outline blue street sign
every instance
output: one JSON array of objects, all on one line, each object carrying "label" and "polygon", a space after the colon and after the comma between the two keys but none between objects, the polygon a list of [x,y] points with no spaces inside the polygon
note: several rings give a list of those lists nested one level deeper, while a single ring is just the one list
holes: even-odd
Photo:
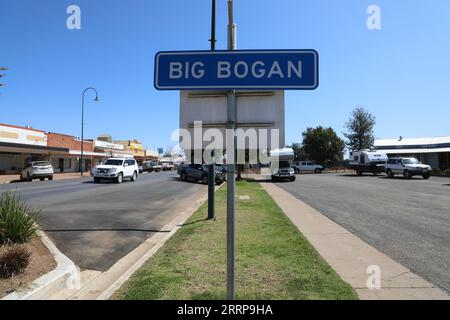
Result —
[{"label": "blue street sign", "polygon": [[215,90],[219,89],[240,90],[312,90],[317,88],[319,83],[318,64],[318,53],[314,50],[237,50],[235,51],[195,51],[161,52],[157,53],[155,59],[155,72],[154,87],[159,90]]}]

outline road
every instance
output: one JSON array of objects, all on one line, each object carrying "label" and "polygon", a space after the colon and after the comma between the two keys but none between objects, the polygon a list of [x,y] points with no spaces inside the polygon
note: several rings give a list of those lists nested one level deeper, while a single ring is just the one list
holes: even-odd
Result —
[{"label": "road", "polygon": [[175,173],[161,172],[141,174],[135,183],[127,181],[120,185],[113,183],[94,184],[90,177],[80,179],[23,183],[0,185],[0,192],[8,190],[14,191],[31,206],[42,210],[41,215],[41,223],[48,236],[52,239],[59,249],[71,259],[82,269],[87,269],[104,271],[108,269],[116,262],[156,232],[167,232],[171,230],[160,230],[186,206],[198,199],[201,193],[206,192],[206,186],[199,184],[182,182],[178,181]]},{"label": "road", "polygon": [[360,238],[403,265],[450,293],[450,179],[433,177],[428,180],[424,180],[420,177],[408,180],[401,177],[389,179],[384,176],[375,177],[370,175],[359,177],[352,174],[344,174],[311,174],[297,175],[297,182],[277,184],[282,188],[320,212]]}]

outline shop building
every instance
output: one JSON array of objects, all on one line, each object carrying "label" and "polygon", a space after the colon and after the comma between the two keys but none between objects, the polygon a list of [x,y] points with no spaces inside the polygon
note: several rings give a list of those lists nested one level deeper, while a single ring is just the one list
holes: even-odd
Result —
[{"label": "shop building", "polygon": [[34,129],[30,127],[24,127],[6,124],[0,124],[0,174],[15,174],[20,172],[29,162],[42,160],[49,161],[51,156],[58,154],[63,154],[69,152],[69,149],[59,146],[48,146],[48,137],[45,131]]},{"label": "shop building", "polygon": [[[69,135],[49,132],[47,135],[47,142],[49,146],[57,147],[61,147],[69,151],[58,154],[51,155],[49,160],[54,168],[55,172],[79,172],[81,156],[81,140],[76,137]],[[94,166],[100,163],[102,159],[108,156],[102,152],[94,152],[94,141],[85,140],[83,143],[83,159],[85,171],[89,171]]]}]

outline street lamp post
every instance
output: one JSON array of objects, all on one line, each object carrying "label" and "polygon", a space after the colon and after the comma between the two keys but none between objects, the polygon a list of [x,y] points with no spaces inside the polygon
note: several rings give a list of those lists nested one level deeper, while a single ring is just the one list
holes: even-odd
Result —
[{"label": "street lamp post", "polygon": [[80,166],[79,164],[81,176],[83,176],[84,170],[83,166],[84,150],[83,151],[84,143],[84,100],[86,92],[90,90],[94,91],[96,95],[94,101],[99,101],[98,93],[96,89],[92,87],[88,87],[83,91],[82,98],[82,108],[81,127],[81,149]]}]

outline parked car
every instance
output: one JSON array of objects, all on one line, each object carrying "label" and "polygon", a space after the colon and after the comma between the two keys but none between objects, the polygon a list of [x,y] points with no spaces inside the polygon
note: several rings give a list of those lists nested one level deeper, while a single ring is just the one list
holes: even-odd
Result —
[{"label": "parked car", "polygon": [[95,183],[99,183],[102,179],[112,180],[119,184],[122,183],[125,178],[129,178],[133,182],[137,180],[139,169],[136,160],[133,158],[108,158],[104,163],[93,168],[92,173]]},{"label": "parked car", "polygon": [[359,151],[351,151],[349,161],[349,168],[355,170],[357,175],[360,176],[366,172],[376,175],[385,171],[384,165],[388,159],[387,154],[382,152],[367,150],[361,150]]},{"label": "parked car", "polygon": [[317,174],[318,173],[320,173],[324,170],[323,166],[312,163],[314,162],[306,161],[299,161],[294,167],[295,172],[298,173],[310,172],[311,173],[313,172]]},{"label": "parked car", "polygon": [[141,174],[145,171],[143,169],[143,165],[142,164],[138,164],[138,170],[139,174]]},{"label": "parked car", "polygon": [[425,179],[429,179],[431,174],[431,168],[429,165],[423,164],[415,158],[391,158],[386,161],[385,168],[387,176],[391,178],[397,174],[401,174],[405,177],[409,179],[416,175],[421,175]]},{"label": "parked car", "polygon": [[53,167],[48,161],[37,161],[33,162],[30,162],[21,172],[21,173],[20,177],[21,181],[31,181],[34,179],[39,179],[42,181],[44,181],[46,177],[49,180],[53,180],[53,176],[54,172]]},{"label": "parked car", "polygon": [[162,165],[162,170],[165,171],[171,171],[175,169],[175,166],[173,162],[163,162]]},{"label": "parked car", "polygon": [[[186,165],[181,165],[178,169],[180,176],[180,180],[183,181],[191,180],[196,182],[200,181],[205,184],[208,184],[208,175],[209,175],[207,166],[203,164],[188,164]],[[219,165],[215,167],[215,184],[219,184],[223,183],[226,179],[226,170],[221,166]]]},{"label": "parked car", "polygon": [[143,170],[147,172],[154,172],[152,171],[158,172],[162,170],[162,166],[156,161],[145,161],[141,164],[143,165]]}]

